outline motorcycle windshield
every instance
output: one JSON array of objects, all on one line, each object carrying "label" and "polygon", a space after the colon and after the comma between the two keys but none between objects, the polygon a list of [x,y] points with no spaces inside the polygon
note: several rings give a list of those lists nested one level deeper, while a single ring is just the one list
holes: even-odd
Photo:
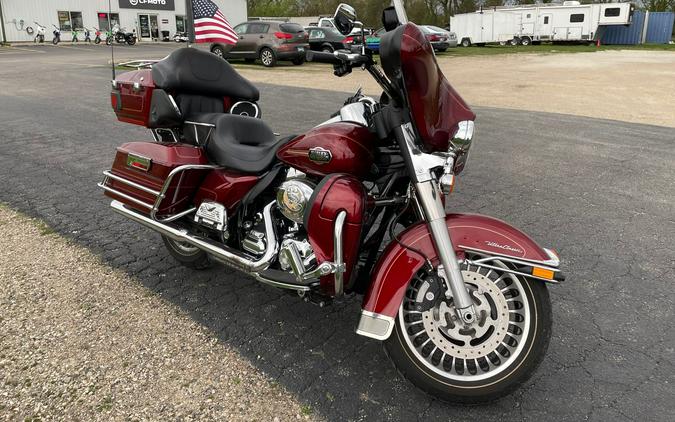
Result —
[{"label": "motorcycle windshield", "polygon": [[448,82],[437,63],[433,48],[419,27],[413,23],[407,23],[383,35],[380,44],[380,54],[383,68],[388,78],[404,92],[413,122],[427,152],[448,151],[449,143],[457,131],[459,122],[475,119],[475,115],[466,103]]}]

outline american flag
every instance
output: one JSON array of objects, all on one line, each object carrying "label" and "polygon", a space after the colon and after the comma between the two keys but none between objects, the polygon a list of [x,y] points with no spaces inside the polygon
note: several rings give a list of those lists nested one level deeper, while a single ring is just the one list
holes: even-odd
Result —
[{"label": "american flag", "polygon": [[238,37],[229,23],[216,4],[209,0],[192,0],[194,20],[195,40],[198,43],[220,42],[234,45],[237,43]]}]

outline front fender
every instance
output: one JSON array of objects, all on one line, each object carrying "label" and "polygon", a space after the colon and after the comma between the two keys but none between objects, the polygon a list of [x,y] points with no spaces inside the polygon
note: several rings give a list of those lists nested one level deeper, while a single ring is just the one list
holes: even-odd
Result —
[{"label": "front fender", "polygon": [[[409,282],[425,263],[424,257],[409,248],[421,251],[435,265],[439,264],[437,253],[425,222],[420,222],[408,228],[398,236],[400,242],[392,241],[384,251],[376,266],[362,304],[362,315],[357,330],[359,334],[382,340],[387,338],[393,329],[394,321]],[[445,219],[458,259],[464,259],[465,251],[478,252],[484,255],[509,258],[522,262],[536,264],[550,268],[559,266],[558,258],[551,251],[541,247],[525,233],[496,218],[474,214],[448,214]]]}]

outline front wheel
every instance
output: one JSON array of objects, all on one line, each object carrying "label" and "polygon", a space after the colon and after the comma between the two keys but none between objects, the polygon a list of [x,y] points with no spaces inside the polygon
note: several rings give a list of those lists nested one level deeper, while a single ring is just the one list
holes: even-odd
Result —
[{"label": "front wheel", "polygon": [[[529,379],[543,359],[551,337],[551,304],[546,287],[543,283],[494,269],[487,269],[464,265],[462,273],[476,311],[477,322],[467,328],[458,322],[452,299],[445,296],[445,285],[440,278],[423,269],[411,280],[397,316],[394,331],[384,344],[386,352],[400,373],[420,389],[444,401],[469,404],[493,401],[512,392]],[[504,264],[496,263],[496,267],[506,268]]]}]

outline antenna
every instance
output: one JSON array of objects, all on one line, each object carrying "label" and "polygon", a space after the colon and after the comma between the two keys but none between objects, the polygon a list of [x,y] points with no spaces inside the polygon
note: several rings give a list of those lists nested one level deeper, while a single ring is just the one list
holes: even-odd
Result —
[{"label": "antenna", "polygon": [[[115,40],[113,38],[110,43],[111,53],[112,80],[114,81],[116,78],[115,66],[114,53],[114,44]],[[111,20],[112,15],[111,6],[111,0],[108,0],[109,5],[108,14],[108,33],[107,37],[113,36]]]}]

